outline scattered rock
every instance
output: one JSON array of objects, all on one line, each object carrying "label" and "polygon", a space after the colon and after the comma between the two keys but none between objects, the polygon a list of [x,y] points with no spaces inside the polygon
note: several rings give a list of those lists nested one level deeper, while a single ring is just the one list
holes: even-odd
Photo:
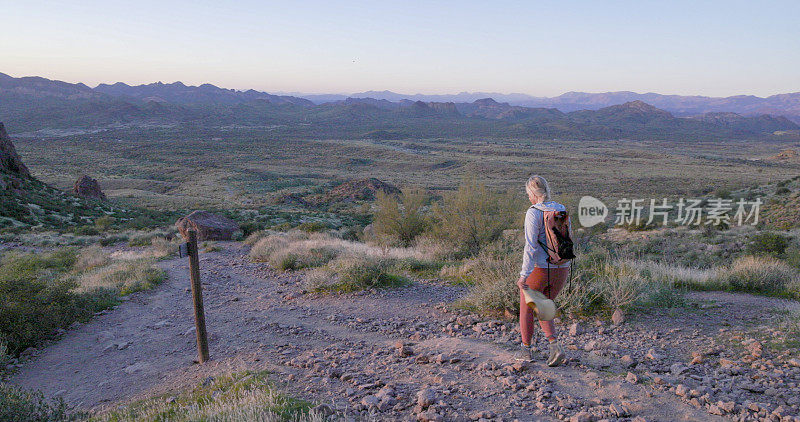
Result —
[{"label": "scattered rock", "polygon": [[653,349],[649,349],[645,357],[650,360],[655,361],[659,361],[664,358]]},{"label": "scattered rock", "polygon": [[577,336],[580,332],[580,327],[578,323],[576,322],[569,326],[569,335],[573,337]]},{"label": "scattered rock", "polygon": [[627,368],[631,368],[636,366],[638,362],[633,358],[629,355],[625,355],[620,358],[619,362],[621,363],[623,367]]},{"label": "scattered rock", "polygon": [[74,194],[81,197],[99,200],[106,200],[106,197],[100,188],[98,181],[87,175],[83,175],[74,183],[73,190]]},{"label": "scattered rock", "polygon": [[628,372],[626,376],[626,381],[630,382],[628,383],[637,384],[639,381],[639,379],[637,375],[631,372]]},{"label": "scattered rock", "polygon": [[131,375],[149,368],[151,366],[150,365],[144,362],[137,362],[124,368],[123,370],[126,374]]},{"label": "scattered rock", "polygon": [[623,310],[618,308],[614,312],[612,316],[612,322],[614,325],[618,325],[622,324],[625,320],[625,316]]},{"label": "scattered rock", "polygon": [[584,411],[582,411],[572,416],[569,420],[571,422],[591,422],[593,421],[593,417],[591,413]]},{"label": "scattered rock", "polygon": [[444,420],[442,416],[435,412],[431,411],[428,411],[417,414],[417,420],[421,422],[440,422]]},{"label": "scattered rock", "polygon": [[417,393],[417,404],[423,408],[426,408],[432,404],[436,402],[438,396],[436,391],[430,388],[426,388],[421,390]]},{"label": "scattered rock", "polygon": [[690,369],[684,364],[679,362],[676,363],[672,364],[670,367],[670,371],[673,375],[677,376],[681,375]]}]

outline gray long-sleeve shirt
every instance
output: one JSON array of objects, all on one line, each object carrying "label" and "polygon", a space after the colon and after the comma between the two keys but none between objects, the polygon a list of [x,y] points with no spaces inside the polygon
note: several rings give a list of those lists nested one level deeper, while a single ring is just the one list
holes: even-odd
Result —
[{"label": "gray long-sleeve shirt", "polygon": [[[527,211],[524,225],[525,237],[525,243],[522,268],[519,276],[527,278],[534,268],[547,268],[548,264],[547,259],[548,255],[546,250],[539,242],[546,244],[546,236],[543,224],[543,211],[564,211],[567,209],[562,205],[553,201],[548,201],[531,206]],[[569,263],[558,265],[549,265],[550,268],[562,268],[569,267]]]}]

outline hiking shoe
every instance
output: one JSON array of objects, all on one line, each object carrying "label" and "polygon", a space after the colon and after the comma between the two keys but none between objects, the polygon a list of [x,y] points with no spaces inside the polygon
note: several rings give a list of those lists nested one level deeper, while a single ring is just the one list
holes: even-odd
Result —
[{"label": "hiking shoe", "polygon": [[523,345],[513,354],[513,358],[515,361],[526,362],[531,362],[533,359],[533,349],[529,346]]},{"label": "hiking shoe", "polygon": [[560,365],[564,363],[566,359],[566,356],[563,351],[558,341],[554,341],[549,343],[549,356],[547,360],[547,365],[551,367],[555,367]]}]

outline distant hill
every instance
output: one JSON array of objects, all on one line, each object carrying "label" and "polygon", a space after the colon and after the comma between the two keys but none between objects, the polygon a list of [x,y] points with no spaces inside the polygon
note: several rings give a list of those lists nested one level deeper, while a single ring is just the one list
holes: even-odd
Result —
[{"label": "distant hill", "polygon": [[[389,98],[365,98],[349,97],[317,105],[306,99],[293,96],[270,94],[253,90],[242,91],[220,88],[213,85],[188,86],[180,82],[131,86],[123,83],[103,84],[93,89],[83,84],[73,84],[36,77],[14,78],[0,73],[0,118],[21,132],[50,129],[100,128],[124,125],[154,126],[163,125],[187,125],[209,127],[232,125],[270,127],[275,136],[303,138],[314,137],[399,139],[411,137],[528,137],[598,139],[638,138],[643,139],[704,139],[794,137],[800,127],[785,117],[767,114],[746,115],[729,112],[699,113],[686,117],[639,99],[601,107],[596,106],[640,95],[632,93],[589,94],[569,93],[555,98],[568,104],[591,104],[579,110],[551,106],[525,106],[489,97],[476,98],[469,101],[429,101],[406,99],[388,91],[366,93]],[[502,97],[518,102],[525,98],[549,104],[545,99],[514,94]],[[736,99],[739,104],[754,107],[757,97]],[[792,93],[779,99],[789,109],[794,106]],[[477,94],[461,93],[454,98],[472,98]],[[667,96],[644,94],[658,100]],[[449,96],[426,96],[437,100]]]},{"label": "distant hill", "polygon": [[[800,92],[774,95],[765,98],[747,95],[720,97],[668,95],[653,93],[638,93],[626,91],[601,93],[570,92],[554,97],[537,97],[524,94],[476,93],[465,92],[448,95],[400,94],[388,91],[370,91],[348,95],[353,98],[369,98],[393,101],[407,100],[429,102],[433,101],[463,103],[490,97],[497,101],[507,103],[511,105],[538,108],[555,108],[563,112],[583,110],[594,110],[633,101],[642,101],[681,117],[698,115],[713,112],[732,112],[745,115],[755,115],[768,114],[785,116],[796,123],[800,123]],[[330,96],[306,96],[298,94],[317,103],[328,101]]]},{"label": "distant hill", "polygon": [[198,86],[187,86],[180,82],[165,84],[160,82],[144,85],[132,86],[118,82],[112,85],[100,84],[93,91],[114,96],[125,96],[147,101],[164,102],[178,104],[236,104],[259,100],[264,100],[276,104],[293,104],[303,106],[310,106],[315,104],[306,99],[289,96],[279,96],[253,90],[242,91],[220,88],[210,84],[205,84]]}]

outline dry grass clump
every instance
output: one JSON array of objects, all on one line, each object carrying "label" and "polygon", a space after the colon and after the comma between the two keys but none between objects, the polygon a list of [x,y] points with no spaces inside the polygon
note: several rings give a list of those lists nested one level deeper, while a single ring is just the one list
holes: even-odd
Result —
[{"label": "dry grass clump", "polygon": [[76,291],[83,292],[89,292],[95,290],[113,290],[122,295],[148,289],[162,282],[166,277],[165,271],[153,265],[152,261],[147,259],[139,259],[127,261],[115,261],[106,266],[80,274],[75,278],[78,285]]},{"label": "dry grass clump", "polygon": [[381,247],[340,239],[325,233],[308,233],[296,230],[287,232],[276,232],[260,238],[252,247],[249,254],[251,260],[258,262],[267,262],[274,267],[281,270],[289,270],[318,267],[327,263],[340,256],[357,257],[376,257],[399,260],[424,260],[430,249]]},{"label": "dry grass clump", "polygon": [[177,250],[178,245],[175,241],[171,241],[164,237],[159,236],[153,237],[150,241],[150,249],[154,258],[161,259],[169,257],[175,255]]},{"label": "dry grass clump", "polygon": [[723,283],[727,284],[731,290],[782,295],[800,298],[800,276],[796,270],[785,263],[774,258],[762,256],[746,256],[737,259],[721,274],[720,279]]},{"label": "dry grass clump", "polygon": [[162,397],[156,397],[137,402],[93,417],[92,421],[151,421],[166,420],[178,422],[183,421],[255,422],[302,421],[316,422],[325,420],[325,416],[313,411],[310,403],[288,397],[277,390],[268,380],[266,373],[241,373],[228,376],[219,377],[210,383],[179,394],[169,401]]},{"label": "dry grass clump", "polygon": [[82,249],[79,253],[76,261],[72,271],[79,272],[84,272],[106,265],[110,259],[109,255],[98,246],[90,246],[90,247]]},{"label": "dry grass clump", "polygon": [[305,280],[310,290],[321,291],[350,292],[374,288],[383,288],[398,287],[408,283],[408,278],[397,274],[400,270],[399,265],[400,261],[372,256],[344,256],[330,262],[324,267],[316,269],[309,274]]}]

